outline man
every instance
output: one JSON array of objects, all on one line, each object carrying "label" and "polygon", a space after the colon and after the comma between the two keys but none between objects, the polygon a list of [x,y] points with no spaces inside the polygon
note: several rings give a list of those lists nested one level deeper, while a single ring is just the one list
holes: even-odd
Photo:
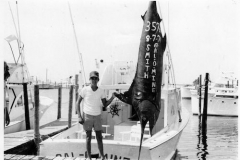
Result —
[{"label": "man", "polygon": [[[101,121],[102,103],[105,109],[112,101],[115,97],[115,93],[113,93],[111,98],[108,100],[106,100],[106,96],[105,95],[104,90],[103,90],[97,86],[97,84],[99,80],[99,73],[96,71],[92,71],[90,74],[90,85],[83,88],[80,92],[77,102],[77,111],[79,119],[79,123],[82,124],[84,129],[86,133],[86,146],[89,159],[91,159],[91,144],[92,132],[92,128],[94,128],[98,145],[98,148],[102,159],[104,159],[103,145],[102,138],[102,125]],[[80,108],[80,104],[83,99],[83,117],[81,114]]]},{"label": "man", "polygon": [[9,68],[6,62],[4,60],[4,128],[6,124],[6,126],[8,126],[10,122],[10,119],[8,111],[7,98],[9,97],[6,97],[7,88],[6,83],[8,78],[10,77]]}]

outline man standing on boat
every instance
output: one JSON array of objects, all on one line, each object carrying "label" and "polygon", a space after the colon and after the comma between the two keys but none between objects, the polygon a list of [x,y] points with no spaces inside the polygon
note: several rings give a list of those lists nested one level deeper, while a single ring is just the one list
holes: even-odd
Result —
[{"label": "man standing on boat", "polygon": [[[112,101],[115,97],[115,93],[113,93],[111,98],[108,100],[106,100],[106,96],[103,89],[99,88],[97,84],[99,80],[99,73],[96,71],[92,71],[90,74],[90,84],[89,86],[85,86],[80,92],[77,102],[77,111],[79,119],[79,123],[82,124],[84,129],[86,133],[86,146],[87,150],[88,158],[91,159],[91,144],[92,132],[92,128],[94,128],[96,135],[96,137],[98,144],[99,151],[101,155],[101,158],[104,159],[104,155],[102,137],[102,124],[101,119],[102,105],[103,105],[105,109]],[[83,115],[81,115],[80,104],[83,99]]]}]

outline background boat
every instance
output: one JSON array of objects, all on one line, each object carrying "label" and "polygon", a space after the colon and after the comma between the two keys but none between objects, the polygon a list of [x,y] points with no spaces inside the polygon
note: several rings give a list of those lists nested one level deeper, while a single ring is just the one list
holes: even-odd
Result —
[{"label": "background boat", "polygon": [[[213,83],[209,86],[208,97],[208,115],[231,116],[238,116],[238,81],[236,77],[235,78],[234,73],[227,74],[223,72],[220,78]],[[192,106],[192,110],[193,114],[199,114],[199,97],[196,90],[191,90]],[[203,111],[203,102],[204,94],[202,89],[202,99],[201,114]]]}]

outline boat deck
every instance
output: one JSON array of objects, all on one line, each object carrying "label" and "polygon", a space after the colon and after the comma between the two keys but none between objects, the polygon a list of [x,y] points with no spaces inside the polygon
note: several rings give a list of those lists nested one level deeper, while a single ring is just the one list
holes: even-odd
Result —
[{"label": "boat deck", "polygon": [[[141,129],[140,121],[126,121],[128,122],[123,122],[119,124],[113,126],[110,124],[108,124],[102,125],[103,130],[102,134],[103,138],[103,140],[111,140],[125,142],[131,142],[131,143],[140,141]],[[80,124],[78,124],[73,127],[73,128],[69,130],[69,132],[66,131],[66,134],[63,132],[57,136],[55,136],[52,140],[66,139],[71,140],[76,140],[76,139],[80,140],[84,140],[84,144],[85,142],[86,132],[85,132]],[[150,138],[150,133],[149,126],[147,125],[144,132],[144,140]],[[92,139],[96,141],[96,137],[94,129],[93,128],[92,135]]]},{"label": "boat deck", "polygon": [[[24,131],[7,134],[4,135],[4,153],[9,154],[13,154],[11,153],[17,154],[19,153],[20,154],[26,150],[30,147],[34,145],[34,141],[33,143],[34,137],[34,130],[26,130],[28,131]],[[54,135],[63,131],[67,129],[68,127],[68,119],[66,118],[62,118],[44,125],[40,127],[40,131],[41,139],[43,140]],[[78,119],[74,118],[72,120],[72,124],[76,123]]]}]

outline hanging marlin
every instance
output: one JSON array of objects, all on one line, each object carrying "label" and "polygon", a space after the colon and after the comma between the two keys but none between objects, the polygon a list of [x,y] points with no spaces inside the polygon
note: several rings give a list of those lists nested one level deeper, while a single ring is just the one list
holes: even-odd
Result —
[{"label": "hanging marlin", "polygon": [[133,106],[137,114],[141,124],[141,136],[139,152],[139,157],[140,155],[143,135],[146,124],[149,122],[150,133],[152,136],[152,130],[158,118],[160,112],[161,106],[161,85],[162,81],[163,61],[163,56],[166,46],[166,35],[162,35],[160,26],[161,20],[156,7],[156,1],[150,1],[149,4],[148,9],[142,18],[144,22],[139,49],[137,67],[135,76],[131,85],[128,91],[116,95],[120,100]]}]

